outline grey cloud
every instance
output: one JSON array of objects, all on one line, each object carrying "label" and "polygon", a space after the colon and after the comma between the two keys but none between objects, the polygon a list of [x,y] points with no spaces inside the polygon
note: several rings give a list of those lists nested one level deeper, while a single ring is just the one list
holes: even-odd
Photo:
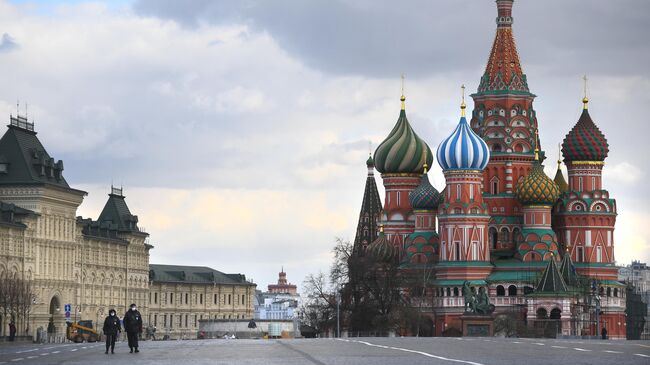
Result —
[{"label": "grey cloud", "polygon": [[[138,0],[133,7],[140,14],[170,19],[189,27],[195,27],[202,23],[221,24],[247,24],[254,30],[269,32],[281,46],[311,67],[333,74],[391,77],[405,70],[412,76],[438,75],[453,70],[475,71],[484,67],[493,33],[496,8],[493,1],[429,1],[419,0],[404,2],[378,1],[322,1],[300,2],[287,0],[279,1],[196,1],[188,3],[171,0]],[[514,8],[515,35],[527,40],[518,44],[524,65],[531,67],[562,64],[561,70],[568,73],[583,72],[587,63],[591,73],[626,74],[650,62],[650,52],[643,34],[650,34],[650,24],[645,15],[650,12],[650,2],[639,0],[622,2],[602,1],[558,1],[517,1]],[[612,63],[611,57],[624,48],[627,56]]]},{"label": "grey cloud", "polygon": [[0,53],[2,53],[9,52],[18,48],[19,48],[19,44],[15,41],[13,37],[7,33],[4,33],[1,38],[0,41]]}]

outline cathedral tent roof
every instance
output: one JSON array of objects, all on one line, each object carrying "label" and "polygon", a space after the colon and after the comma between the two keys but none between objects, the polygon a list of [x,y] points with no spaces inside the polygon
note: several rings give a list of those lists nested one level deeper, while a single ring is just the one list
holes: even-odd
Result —
[{"label": "cathedral tent roof", "polygon": [[568,291],[567,286],[563,279],[557,266],[554,257],[549,262],[537,285],[535,292],[538,293],[564,293]]}]

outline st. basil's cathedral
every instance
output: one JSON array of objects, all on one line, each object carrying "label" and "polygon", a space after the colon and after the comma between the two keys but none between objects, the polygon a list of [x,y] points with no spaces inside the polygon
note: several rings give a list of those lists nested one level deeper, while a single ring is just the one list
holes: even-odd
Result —
[{"label": "st. basil's cathedral", "polygon": [[[617,279],[614,255],[614,227],[617,213],[615,201],[602,186],[602,169],[609,150],[606,138],[590,117],[586,92],[582,113],[563,141],[561,151],[568,173],[568,183],[558,164],[556,176],[552,180],[544,172],[545,153],[540,147],[537,116],[533,106],[535,95],[531,92],[518,55],[512,32],[512,0],[496,0],[498,12],[496,34],[486,68],[473,99],[474,108],[468,121],[463,97],[459,125],[438,145],[435,157],[443,172],[446,183],[440,193],[429,181],[426,170],[433,166],[434,154],[426,142],[417,135],[407,119],[404,94],[396,125],[367,161],[368,175],[354,246],[356,255],[372,254],[375,258],[398,261],[400,270],[419,273],[428,278],[425,293],[430,302],[424,313],[430,321],[433,335],[440,336],[461,330],[461,317],[466,310],[461,288],[467,281],[474,290],[484,289],[495,308],[494,314],[515,313],[524,324],[553,320],[555,335],[574,336],[597,336],[604,327],[610,338],[625,338],[625,288]],[[385,191],[383,208],[374,177],[374,169],[380,172]]]}]

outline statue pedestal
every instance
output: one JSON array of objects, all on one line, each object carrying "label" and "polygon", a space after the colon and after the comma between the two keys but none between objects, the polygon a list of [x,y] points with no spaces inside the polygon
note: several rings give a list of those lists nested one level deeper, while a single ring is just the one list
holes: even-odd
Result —
[{"label": "statue pedestal", "polygon": [[485,314],[465,313],[461,316],[462,330],[462,335],[465,337],[489,337],[493,336],[494,332],[494,317],[490,314]]}]

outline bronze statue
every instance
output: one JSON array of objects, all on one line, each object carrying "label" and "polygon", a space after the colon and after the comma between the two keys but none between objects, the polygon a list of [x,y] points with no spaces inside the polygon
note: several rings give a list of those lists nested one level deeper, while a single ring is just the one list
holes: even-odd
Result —
[{"label": "bronze statue", "polygon": [[477,295],[469,286],[469,281],[464,281],[462,290],[465,303],[465,311],[467,312],[481,314],[490,314],[495,310],[495,306],[489,303],[489,298],[486,291],[484,287],[480,287]]}]

